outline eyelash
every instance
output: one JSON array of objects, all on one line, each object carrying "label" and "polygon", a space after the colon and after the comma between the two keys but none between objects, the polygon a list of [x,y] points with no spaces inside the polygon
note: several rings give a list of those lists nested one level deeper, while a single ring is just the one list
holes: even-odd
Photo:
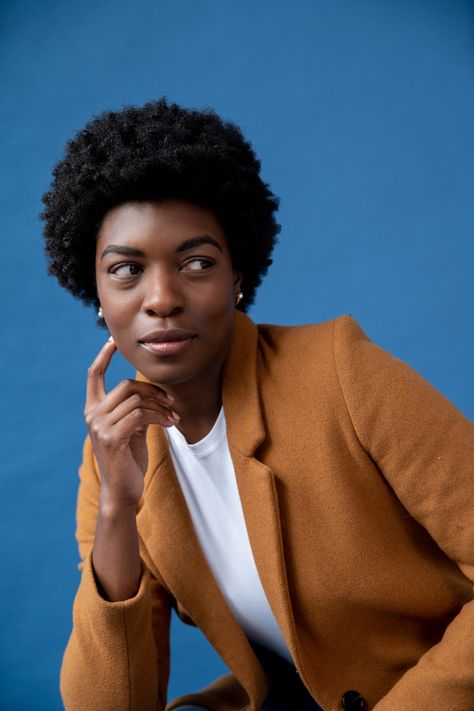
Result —
[{"label": "eyelash", "polygon": [[[198,271],[202,271],[214,265],[214,261],[208,258],[198,257],[194,257],[184,262],[183,266],[197,261],[206,264],[202,270],[195,270]],[[141,265],[133,262],[124,262],[113,266],[109,268],[108,273],[116,274],[119,269],[123,267],[134,267],[142,270]],[[130,274],[129,277],[133,276],[137,276],[137,274]]]},{"label": "eyelash", "polygon": [[[138,267],[140,266],[134,263],[122,263],[120,264],[112,266],[114,267],[109,268],[108,273],[112,274],[116,274],[120,268],[125,267]],[[131,274],[128,276],[136,276]]]},{"label": "eyelash", "polygon": [[214,264],[214,261],[208,258],[200,257],[193,257],[186,261],[183,265],[184,266],[195,261],[203,263],[207,266],[203,266],[203,271],[204,270],[208,268]]}]

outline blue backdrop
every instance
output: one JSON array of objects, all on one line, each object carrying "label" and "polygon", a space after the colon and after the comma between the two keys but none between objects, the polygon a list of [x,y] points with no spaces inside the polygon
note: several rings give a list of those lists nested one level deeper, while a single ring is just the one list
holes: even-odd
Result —
[{"label": "blue backdrop", "polygon": [[[63,1],[2,0],[0,12],[2,223],[2,425],[4,450],[1,463],[1,709],[53,711],[61,708],[57,674],[70,630],[72,602],[79,580],[74,532],[77,474],[85,428],[82,417],[86,368],[105,339],[94,316],[46,276],[38,214],[41,194],[48,187],[52,165],[61,157],[65,141],[97,112],[162,96],[187,106],[210,107],[240,124],[262,161],[264,177],[281,200],[280,219],[283,227],[272,267],[251,313],[254,320],[290,324],[320,321],[350,312],[375,342],[410,363],[470,417],[474,415],[473,335],[474,121],[474,5],[467,0],[298,0],[220,0]],[[199,632],[173,621],[171,696],[203,686],[225,668]],[[133,372],[129,366],[115,359],[109,383]]]}]

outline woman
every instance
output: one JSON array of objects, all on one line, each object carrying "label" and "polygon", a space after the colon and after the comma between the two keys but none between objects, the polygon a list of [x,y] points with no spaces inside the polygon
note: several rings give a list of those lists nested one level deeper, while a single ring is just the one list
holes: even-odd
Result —
[{"label": "woman", "polygon": [[[271,261],[270,257],[279,228],[273,217],[279,203],[259,176],[260,164],[238,128],[211,112],[184,109],[163,99],[143,106],[99,115],[68,144],[66,156],[56,168],[43,213],[49,270],[75,296],[96,307],[111,336],[89,369],[85,413],[87,429],[76,516],[82,575],[74,606],[74,624],[61,669],[61,692],[67,711],[164,710],[169,667],[169,619],[173,607],[184,622],[198,625],[233,672],[200,692],[173,701],[166,709],[204,708],[219,711],[372,709],[376,711],[474,710],[474,524],[471,474],[474,457],[473,424],[411,368],[373,344],[349,315],[304,327],[258,326],[245,314]],[[106,392],[103,377],[116,349],[137,369],[137,376]]]}]

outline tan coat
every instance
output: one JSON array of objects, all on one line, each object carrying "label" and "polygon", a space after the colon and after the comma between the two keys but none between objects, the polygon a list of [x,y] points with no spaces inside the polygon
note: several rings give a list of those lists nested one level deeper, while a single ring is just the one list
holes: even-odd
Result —
[{"label": "tan coat", "polygon": [[[474,711],[474,494],[474,426],[444,397],[411,368],[370,341],[353,319],[345,315],[322,324],[299,327],[257,326],[246,316],[236,311],[234,339],[223,373],[223,401],[230,449],[253,553],[265,592],[304,683],[325,711],[340,711],[343,692],[358,689],[372,711]],[[258,711],[268,689],[268,680],[250,644],[226,604],[201,550],[173,467],[164,431],[157,425],[148,430],[150,461],[137,517],[144,574],[136,598],[108,603],[98,593],[90,564],[99,492],[99,476],[88,439],[85,443],[77,510],[82,576],[74,605],[74,625],[61,669],[61,691],[67,711],[159,711],[165,708],[169,661],[169,621],[172,605],[184,620],[196,623],[232,671],[203,691],[172,701],[168,710],[187,701],[217,711]]]}]

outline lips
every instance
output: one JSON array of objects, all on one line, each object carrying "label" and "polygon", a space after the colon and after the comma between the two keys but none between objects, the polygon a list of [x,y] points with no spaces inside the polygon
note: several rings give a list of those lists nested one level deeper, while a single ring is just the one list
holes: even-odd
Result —
[{"label": "lips", "polygon": [[143,336],[139,341],[140,345],[147,350],[158,355],[174,355],[182,352],[187,349],[194,339],[195,335],[189,332],[180,330],[161,330],[151,332]]},{"label": "lips", "polygon": [[139,343],[160,343],[188,340],[196,335],[188,331],[172,329],[164,329],[162,330],[157,330],[150,332],[139,339]]}]

